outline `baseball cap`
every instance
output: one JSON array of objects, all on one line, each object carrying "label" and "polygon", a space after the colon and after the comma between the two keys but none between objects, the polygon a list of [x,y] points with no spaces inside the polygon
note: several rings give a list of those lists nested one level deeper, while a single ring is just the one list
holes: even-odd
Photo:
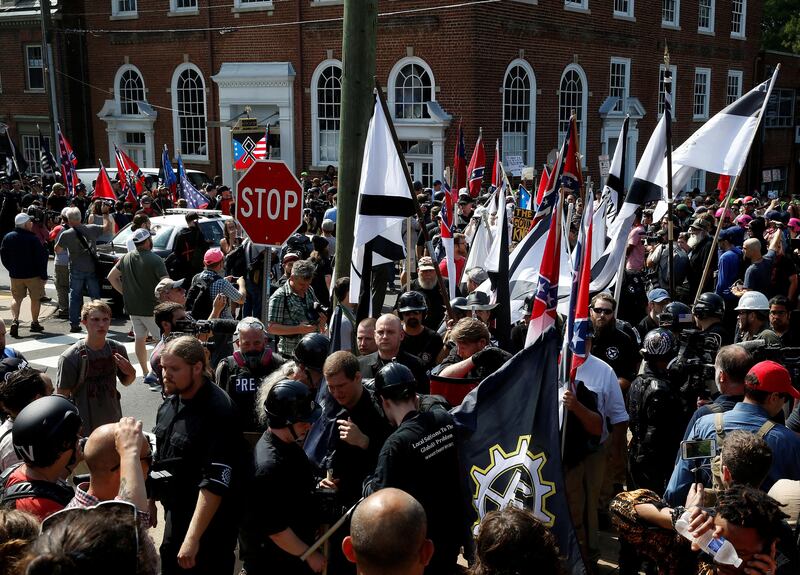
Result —
[{"label": "baseball cap", "polygon": [[131,238],[134,244],[142,243],[152,236],[151,232],[145,228],[139,228],[133,232]]},{"label": "baseball cap", "polygon": [[419,259],[418,266],[418,271],[435,271],[435,267],[433,263],[432,258],[428,256],[425,256]]},{"label": "baseball cap", "polygon": [[692,210],[685,204],[678,204],[676,207],[676,211],[680,212],[684,212],[691,213]]},{"label": "baseball cap", "polygon": [[187,224],[193,221],[196,221],[200,219],[200,216],[198,212],[190,212],[185,214],[185,219],[187,223]]},{"label": "baseball cap", "polygon": [[765,216],[764,216],[766,220],[771,221],[780,221],[781,219],[781,214],[782,213],[777,210],[771,210],[766,212]]},{"label": "baseball cap", "polygon": [[31,221],[31,217],[26,213],[22,212],[15,216],[15,227],[21,227],[25,225],[30,221]]},{"label": "baseball cap", "polygon": [[181,287],[185,279],[182,278],[178,280],[172,280],[169,276],[161,279],[155,288],[154,293],[156,298],[160,298],[163,292],[168,291],[173,289],[177,289]]},{"label": "baseball cap", "polygon": [[[738,226],[732,226],[727,228],[726,228],[721,231],[719,236],[719,240],[722,240],[731,242],[735,242],[737,238],[737,230]],[[742,233],[739,230],[738,233]]]},{"label": "baseball cap", "polygon": [[753,390],[778,393],[786,393],[790,395],[795,399],[800,399],[800,392],[797,391],[792,384],[790,375],[787,369],[776,362],[768,360],[758,363],[750,369],[747,376],[754,375],[757,381],[757,385],[753,385],[746,379],[746,385]]},{"label": "baseball cap", "polygon": [[661,302],[672,299],[666,289],[660,288],[654,288],[648,292],[647,297],[649,302],[661,303]]},{"label": "baseball cap", "polygon": [[746,214],[741,214],[734,219],[735,223],[742,227],[747,227],[747,225],[751,222],[753,218],[750,216]]},{"label": "baseball cap", "polygon": [[790,218],[788,222],[788,226],[793,230],[796,231],[800,230],[800,219],[796,218]]},{"label": "baseball cap", "polygon": [[700,218],[696,218],[689,227],[692,228],[700,229],[708,231],[708,222],[704,219]]},{"label": "baseball cap", "polygon": [[302,258],[301,257],[297,252],[291,251],[287,251],[284,255],[282,259],[282,263],[287,263],[291,261],[296,261]]},{"label": "baseball cap", "polygon": [[219,248],[210,248],[205,252],[203,261],[205,265],[213,265],[223,261],[224,255]]},{"label": "baseball cap", "polygon": [[140,199],[140,203],[143,204],[147,204],[152,203],[152,198],[148,196],[142,196]]}]

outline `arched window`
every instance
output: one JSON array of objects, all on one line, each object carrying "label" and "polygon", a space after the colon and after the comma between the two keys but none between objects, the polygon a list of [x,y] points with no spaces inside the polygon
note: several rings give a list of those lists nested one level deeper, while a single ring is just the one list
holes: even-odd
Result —
[{"label": "arched window", "polygon": [[394,116],[398,119],[416,119],[431,118],[426,104],[433,100],[433,80],[428,68],[419,61],[413,61],[405,64],[397,71],[394,77]]},{"label": "arched window", "polygon": [[142,76],[138,70],[131,65],[118,72],[117,93],[117,99],[119,103],[120,113],[124,115],[138,115],[140,112],[138,103],[146,100],[144,83]]},{"label": "arched window", "polygon": [[182,156],[188,158],[208,158],[206,115],[205,84],[202,75],[197,67],[188,63],[180,66],[175,70],[172,81],[173,121],[173,126],[175,141],[175,149],[180,151]]},{"label": "arched window", "polygon": [[575,64],[570,64],[565,69],[561,78],[559,92],[559,146],[568,131],[570,117],[573,111],[575,113],[581,153],[584,157],[584,166],[585,164],[586,129],[586,114],[588,91],[586,77],[582,68]]},{"label": "arched window", "polygon": [[532,165],[534,161],[534,144],[533,146],[535,111],[535,77],[529,64],[523,60],[515,60],[509,65],[504,79],[503,92],[503,102],[502,153],[504,158],[511,156],[520,156],[527,165]]},{"label": "arched window", "polygon": [[312,143],[313,147],[312,158],[312,163],[317,166],[326,165],[338,165],[338,149],[340,128],[342,68],[339,60],[326,60],[319,65],[312,76]]}]

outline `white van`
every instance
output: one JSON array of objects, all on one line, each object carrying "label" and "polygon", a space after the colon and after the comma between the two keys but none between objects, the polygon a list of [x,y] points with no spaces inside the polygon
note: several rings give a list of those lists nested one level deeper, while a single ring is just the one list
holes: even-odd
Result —
[{"label": "white van", "polygon": [[[99,167],[93,168],[81,168],[76,171],[82,183],[86,186],[89,192],[92,188],[92,182],[96,180],[100,171]],[[211,178],[205,173],[197,170],[190,169],[186,169],[187,176],[195,188],[200,189],[207,184],[212,182]],[[162,179],[160,168],[141,168],[147,183],[148,189],[150,189]],[[114,180],[118,170],[114,167],[107,167],[106,170],[110,179]]]}]

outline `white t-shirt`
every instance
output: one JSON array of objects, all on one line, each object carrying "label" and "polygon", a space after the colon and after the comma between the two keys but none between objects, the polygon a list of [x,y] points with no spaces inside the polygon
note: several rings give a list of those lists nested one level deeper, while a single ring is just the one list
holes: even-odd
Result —
[{"label": "white t-shirt", "polygon": [[13,422],[8,418],[0,427],[0,437],[3,437],[0,441],[0,473],[9,467],[21,461],[17,456],[13,448],[12,435],[10,431],[12,428]]},{"label": "white t-shirt", "polygon": [[578,369],[576,375],[576,380],[583,381],[587,388],[597,394],[597,408],[603,419],[603,426],[601,438],[601,443],[605,442],[609,435],[608,427],[624,422],[629,420],[617,376],[611,367],[601,360],[589,354],[586,360]]}]

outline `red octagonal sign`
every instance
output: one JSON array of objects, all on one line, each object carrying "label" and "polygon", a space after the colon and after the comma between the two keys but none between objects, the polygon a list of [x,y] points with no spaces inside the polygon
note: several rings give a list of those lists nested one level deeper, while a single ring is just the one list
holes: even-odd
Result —
[{"label": "red octagonal sign", "polygon": [[301,184],[284,162],[280,161],[267,160],[255,162],[240,179],[236,187],[237,195],[235,217],[254,244],[277,246],[284,244],[288,239],[301,225],[303,213],[303,196]]}]

